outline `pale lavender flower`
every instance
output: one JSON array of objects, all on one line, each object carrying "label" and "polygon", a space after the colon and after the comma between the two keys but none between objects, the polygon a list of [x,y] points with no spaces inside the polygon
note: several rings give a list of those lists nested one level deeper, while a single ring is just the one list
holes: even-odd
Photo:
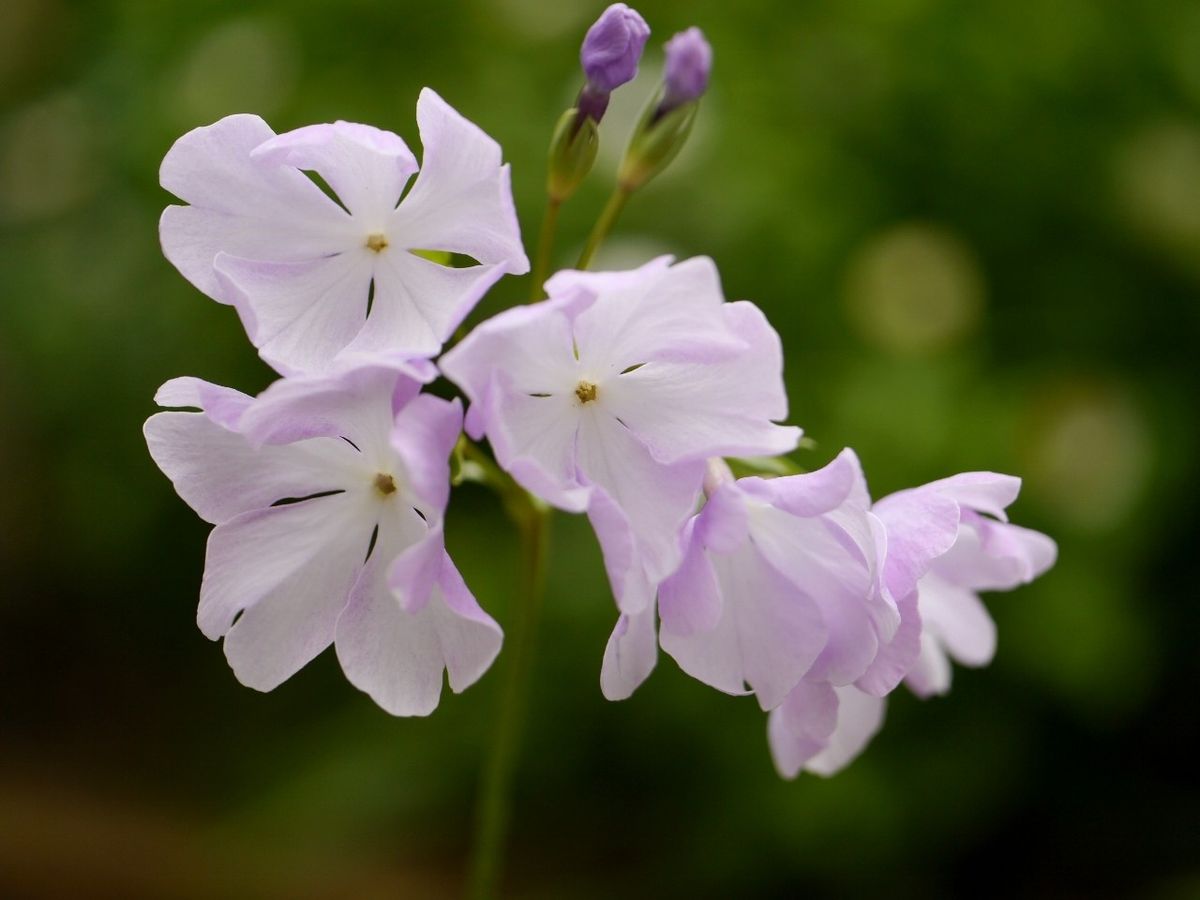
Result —
[{"label": "pale lavender flower", "polygon": [[[277,136],[257,115],[233,115],[182,136],[166,155],[159,174],[164,187],[191,205],[167,207],[159,224],[164,253],[186,278],[210,297],[235,306],[250,337],[264,359],[284,374],[323,371],[337,355],[371,355],[383,350],[431,357],[494,282],[506,273],[528,272],[511,195],[508,165],[502,165],[499,145],[426,88],[417,103],[417,118],[425,153],[419,175],[406,195],[405,187],[419,166],[399,136],[369,126],[344,122],[309,126]],[[454,269],[414,254],[416,250],[450,251],[470,256],[479,264]],[[318,174],[338,198],[329,198],[306,173]]]},{"label": "pale lavender flower", "polygon": [[898,632],[901,614],[889,596],[878,590],[877,544],[858,461],[848,449],[826,467],[813,473],[770,479],[752,477],[734,481],[722,463],[713,469],[724,474],[709,480],[707,504],[689,526],[687,555],[680,569],[659,587],[660,643],[686,673],[730,694],[753,692],[764,711],[778,707],[802,681],[817,686],[848,685],[865,676],[879,653]]},{"label": "pale lavender flower", "polygon": [[623,3],[616,3],[609,6],[587,32],[581,48],[580,61],[589,86],[597,93],[607,94],[636,77],[641,56],[650,33],[649,27],[641,15]]},{"label": "pale lavender flower", "polygon": [[633,271],[593,273],[562,271],[547,283],[548,301],[507,311],[484,323],[441,359],[441,369],[470,398],[466,431],[476,438],[486,435],[500,464],[525,488],[553,505],[569,511],[587,511],[600,541],[609,578],[621,612],[601,682],[608,697],[627,696],[654,664],[653,599],[656,586],[682,562],[681,529],[697,505],[708,457],[723,455],[773,455],[794,448],[800,431],[772,423],[787,415],[779,338],[756,307],[748,302],[725,303],[712,260],[696,258],[672,266],[666,256]]},{"label": "pale lavender flower", "polygon": [[951,671],[948,656],[966,665],[984,666],[995,653],[995,626],[978,596],[980,590],[1010,590],[1043,574],[1056,560],[1056,546],[1048,536],[1007,523],[1004,510],[1016,499],[1021,480],[1010,476],[984,472],[961,474],[885,497],[874,505],[871,514],[882,526],[882,547],[886,556],[881,583],[885,590],[901,596],[902,625],[872,667],[874,676],[836,689],[804,683],[770,714],[768,729],[769,744],[779,772],[790,779],[803,770],[830,776],[853,760],[882,725],[886,702],[882,697],[902,678],[919,697],[948,691]]},{"label": "pale lavender flower", "polygon": [[437,372],[421,360],[410,365],[374,365],[347,369],[322,377],[281,379],[256,398],[194,378],[178,378],[163,385],[155,399],[161,406],[196,408],[200,412],[166,411],[149,418],[144,431],[152,456],[186,502],[214,528],[209,538],[198,613],[199,629],[212,640],[224,637],[224,651],[239,681],[263,691],[274,689],[332,643],[347,678],[394,715],[426,715],[437,706],[445,669],[453,691],[461,691],[483,675],[498,652],[502,638],[498,625],[478,606],[444,549],[442,519],[449,492],[449,455],[461,429],[461,405],[418,392]]},{"label": "pale lavender flower", "polygon": [[697,99],[706,92],[711,73],[713,56],[711,47],[699,28],[692,27],[675,35],[665,44],[664,91],[659,109],[660,114]]}]

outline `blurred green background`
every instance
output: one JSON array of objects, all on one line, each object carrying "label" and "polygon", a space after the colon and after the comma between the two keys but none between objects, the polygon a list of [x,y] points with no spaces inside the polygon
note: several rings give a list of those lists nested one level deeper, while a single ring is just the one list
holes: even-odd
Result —
[{"label": "blurred green background", "polygon": [[[1015,518],[1060,540],[1060,563],[1037,585],[988,601],[1000,625],[999,657],[987,671],[959,670],[950,697],[925,703],[897,693],[884,732],[856,764],[835,779],[777,779],[757,707],[685,679],[667,657],[631,701],[609,705],[598,692],[599,661],[615,613],[587,522],[559,515],[511,848],[510,892],[517,897],[1200,896],[1200,796],[1195,777],[1197,658],[1197,412],[1200,405],[1200,6],[1192,0],[819,0],[723,2],[639,2],[654,31],[640,80],[614,97],[599,168],[565,212],[558,265],[570,262],[605,196],[630,123],[658,77],[663,40],[698,23],[715,47],[714,81],[691,144],[669,172],[633,201],[600,266],[638,263],[658,252],[715,257],[729,296],[756,299],[784,336],[793,419],[819,444],[803,461],[817,467],[848,443],[859,449],[876,495],[957,471],[988,468],[1025,476]],[[544,152],[554,120],[578,90],[577,44],[603,4],[578,0],[91,2],[5,0],[0,17],[0,692],[0,896],[17,898],[414,897],[452,895],[459,887],[477,778],[496,695],[495,673],[424,720],[392,720],[346,683],[329,652],[271,695],[243,689],[193,622],[207,532],[150,462],[139,431],[159,382],[186,373],[256,392],[270,380],[231,311],[199,295],[159,255],[157,165],[176,136],[231,112],[259,112],[278,130],[344,117],[392,129],[418,148],[412,106],[428,84],[503,144],[528,244],[541,216]],[[450,547],[483,605],[506,622],[514,539],[491,497],[470,486],[454,493],[449,522]],[[524,296],[523,280],[509,279],[476,312],[487,316]]]}]

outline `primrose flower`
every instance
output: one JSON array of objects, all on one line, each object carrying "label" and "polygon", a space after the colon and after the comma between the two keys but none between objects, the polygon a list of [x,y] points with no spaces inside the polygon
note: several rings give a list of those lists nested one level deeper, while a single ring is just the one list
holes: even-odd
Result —
[{"label": "primrose flower", "polygon": [[850,684],[865,676],[880,651],[897,634],[901,615],[891,597],[876,589],[878,564],[876,543],[858,460],[849,449],[824,468],[813,473],[770,479],[751,477],[734,481],[724,463],[713,462],[707,486],[708,502],[687,528],[687,554],[680,569],[662,584],[659,591],[660,642],[686,673],[729,694],[753,692],[764,711],[778,707],[803,679],[812,691]]},{"label": "primrose flower", "polygon": [[[399,136],[365,125],[344,122],[307,126],[278,136],[256,115],[233,115],[182,136],[166,155],[159,174],[164,187],[191,205],[166,207],[159,230],[165,255],[194,286],[218,301],[234,305],[262,357],[283,374],[323,371],[338,354],[369,355],[384,351],[414,356],[433,356],[465,316],[501,275],[528,271],[512,200],[508,165],[501,165],[501,147],[427,88],[418,98],[417,118],[425,155],[411,190],[404,189],[419,167],[414,156]],[[471,256],[477,264],[457,269],[430,260],[428,250]],[[318,175],[336,196],[327,195],[306,173]]]},{"label": "primrose flower", "polygon": [[199,629],[212,640],[224,637],[224,651],[239,681],[266,692],[286,680],[333,642],[346,677],[394,715],[426,715],[437,706],[445,670],[456,693],[479,679],[498,653],[502,638],[499,626],[478,606],[443,547],[442,517],[449,495],[449,455],[461,428],[461,405],[418,392],[436,373],[431,363],[420,361],[406,365],[370,365],[319,377],[281,379],[256,398],[194,378],[178,378],[163,385],[155,399],[161,406],[199,409],[154,414],[144,426],[150,453],[184,500],[214,528],[209,538],[198,613]]},{"label": "primrose flower", "polygon": [[471,400],[465,427],[474,438],[486,435],[500,464],[527,490],[560,509],[588,513],[601,545],[607,571],[621,613],[613,639],[639,649],[606,658],[605,695],[626,695],[654,663],[653,600],[655,587],[682,562],[681,529],[697,505],[709,456],[774,455],[794,448],[800,430],[772,424],[787,415],[779,338],[757,307],[745,301],[725,303],[714,264],[705,257],[674,264],[665,256],[632,271],[591,273],[564,270],[549,280],[547,301],[506,311],[484,323],[440,360],[441,369]]},{"label": "primrose flower", "polygon": [[886,560],[882,573],[885,591],[905,597],[901,604],[904,618],[896,637],[874,665],[875,682],[862,678],[854,685],[829,689],[804,682],[769,716],[768,741],[778,770],[788,779],[805,769],[822,775],[833,775],[856,757],[882,725],[885,708],[884,694],[902,677],[913,692],[923,697],[948,690],[950,682],[949,656],[967,665],[984,666],[995,653],[995,626],[976,592],[1011,589],[1032,580],[1054,565],[1057,547],[1047,535],[1007,523],[1004,510],[1017,498],[1021,480],[1010,476],[982,472],[962,474],[887,496],[874,505],[871,514],[882,526]]}]

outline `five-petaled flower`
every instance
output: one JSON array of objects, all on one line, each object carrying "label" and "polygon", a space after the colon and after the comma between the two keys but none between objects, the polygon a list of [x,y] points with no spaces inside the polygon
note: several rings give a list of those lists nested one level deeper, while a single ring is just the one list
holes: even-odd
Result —
[{"label": "five-petaled flower", "polygon": [[653,599],[656,586],[677,569],[682,559],[681,528],[697,507],[708,457],[727,455],[773,455],[793,449],[800,430],[773,424],[787,413],[779,338],[757,307],[746,301],[725,303],[712,260],[698,257],[675,265],[665,256],[629,272],[560,272],[547,283],[548,301],[507,311],[484,323],[441,359],[441,369],[470,398],[466,431],[476,438],[486,435],[501,465],[526,489],[562,510],[587,512],[596,531],[621,614],[605,657],[602,684],[608,697],[626,697],[653,666]]},{"label": "five-petaled flower", "polygon": [[[191,205],[167,207],[159,225],[164,254],[195,286],[213,298],[236,307],[250,338],[264,359],[284,374],[324,371],[339,354],[364,357],[379,353],[432,357],[488,289],[503,275],[529,271],[511,196],[508,165],[501,165],[501,147],[427,88],[417,102],[417,119],[425,152],[418,176],[406,195],[404,189],[419,167],[414,156],[399,136],[365,125],[344,122],[309,126],[277,136],[257,115],[233,115],[182,136],[165,156],[160,174],[163,186]],[[471,257],[477,264],[459,268],[439,264],[413,251],[447,251]],[[306,173],[317,174],[336,196],[328,196]]]},{"label": "five-petaled flower", "polygon": [[209,539],[198,614],[200,630],[213,640],[223,637],[226,656],[240,682],[260,690],[273,690],[333,642],[346,677],[393,715],[426,715],[437,706],[445,669],[452,689],[459,692],[479,678],[498,654],[502,638],[498,625],[479,607],[444,549],[442,520],[449,494],[449,455],[461,429],[461,405],[418,392],[435,373],[428,361],[404,365],[366,365],[326,375],[279,380],[256,398],[190,377],[165,383],[155,398],[161,406],[200,410],[159,412],[147,421],[144,432],[152,455],[182,497],[205,520],[215,525]]}]

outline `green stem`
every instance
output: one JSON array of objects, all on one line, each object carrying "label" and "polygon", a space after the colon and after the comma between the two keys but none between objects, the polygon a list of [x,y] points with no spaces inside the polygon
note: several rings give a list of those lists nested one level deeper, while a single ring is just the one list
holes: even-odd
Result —
[{"label": "green stem", "polygon": [[562,201],[552,196],[548,198],[541,227],[537,251],[534,263],[530,293],[530,302],[536,302],[544,297],[543,286],[548,276],[559,212]]},{"label": "green stem", "polygon": [[596,252],[614,226],[628,200],[631,195],[631,190],[619,184],[610,197],[605,207],[590,234],[576,266],[577,269],[584,270],[588,268]]},{"label": "green stem", "polygon": [[501,496],[517,528],[520,542],[519,583],[508,634],[495,736],[483,775],[467,895],[474,900],[490,900],[498,895],[510,812],[512,787],[524,724],[539,612],[544,591],[549,530],[549,509],[514,484],[515,493],[507,491]]}]

